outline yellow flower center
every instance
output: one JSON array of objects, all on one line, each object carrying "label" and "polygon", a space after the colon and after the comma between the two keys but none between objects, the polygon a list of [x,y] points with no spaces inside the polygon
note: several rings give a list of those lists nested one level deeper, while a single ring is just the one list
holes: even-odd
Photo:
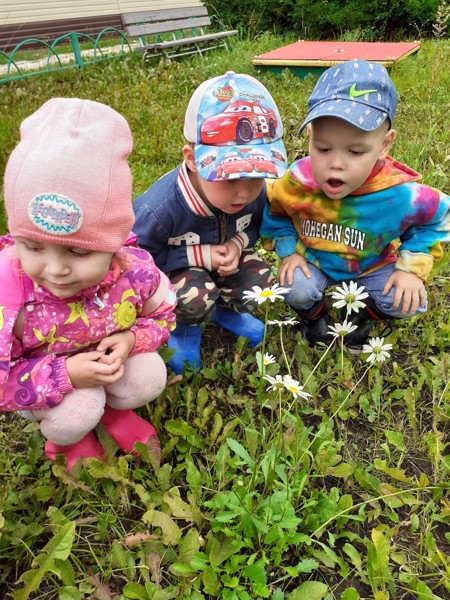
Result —
[{"label": "yellow flower center", "polygon": [[263,297],[267,298],[272,296],[272,291],[270,290],[265,290],[261,292],[260,296]]}]

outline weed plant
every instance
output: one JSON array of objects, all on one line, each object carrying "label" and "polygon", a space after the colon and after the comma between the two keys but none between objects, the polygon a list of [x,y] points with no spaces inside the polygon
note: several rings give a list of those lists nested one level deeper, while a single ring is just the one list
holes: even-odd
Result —
[{"label": "weed plant", "polygon": [[[202,348],[202,370],[170,385],[152,406],[140,410],[158,428],[164,452],[158,464],[141,444],[138,457],[122,456],[100,426],[99,434],[107,450],[107,463],[93,461],[68,475],[62,463],[51,463],[43,456],[43,440],[35,425],[14,414],[0,414],[0,598],[18,600],[154,600],[263,600],[426,600],[450,598],[449,478],[450,269],[447,252],[428,287],[430,308],[422,318],[398,321],[386,340],[386,361],[367,362],[367,354],[352,356],[330,335],[330,347],[310,349],[292,323],[293,313],[281,299],[259,305],[260,316],[268,323],[264,346],[257,351],[206,324]],[[203,80],[231,70],[253,74],[251,57],[292,41],[265,35],[253,40],[233,41],[231,52],[212,52],[203,58],[143,66],[136,56],[62,73],[45,75],[0,87],[0,174],[19,136],[19,122],[53,96],[78,96],[108,103],[128,119],[136,142],[131,159],[136,195],[180,162],[184,111],[191,93]],[[425,182],[450,192],[449,85],[450,42],[425,42],[418,55],[400,62],[391,72],[399,92],[398,135],[392,155],[423,173]],[[296,134],[316,78],[297,79],[287,70],[279,77],[264,72],[258,76],[272,93],[283,117],[286,147],[291,161],[306,153],[306,139]],[[276,270],[276,257],[266,254]]]}]

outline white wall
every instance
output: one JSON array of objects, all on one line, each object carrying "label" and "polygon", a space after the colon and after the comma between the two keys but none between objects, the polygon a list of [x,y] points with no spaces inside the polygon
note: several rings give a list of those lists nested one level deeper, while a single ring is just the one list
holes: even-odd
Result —
[{"label": "white wall", "polygon": [[94,0],[0,0],[0,26],[18,23],[27,23],[106,15],[157,9],[162,9],[200,6],[204,3],[198,0]]}]

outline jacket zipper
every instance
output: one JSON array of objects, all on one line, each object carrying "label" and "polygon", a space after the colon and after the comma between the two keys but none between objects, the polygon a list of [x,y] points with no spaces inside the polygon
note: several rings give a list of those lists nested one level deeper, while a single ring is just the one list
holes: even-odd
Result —
[{"label": "jacket zipper", "polygon": [[226,240],[227,242],[227,218],[226,214],[223,213],[218,215],[219,227],[220,239],[219,243],[221,244],[225,243]]}]

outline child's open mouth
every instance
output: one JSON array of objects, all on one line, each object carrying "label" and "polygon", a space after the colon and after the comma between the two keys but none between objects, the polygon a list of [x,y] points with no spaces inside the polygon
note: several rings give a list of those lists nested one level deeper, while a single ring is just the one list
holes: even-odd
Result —
[{"label": "child's open mouth", "polygon": [[345,183],[343,180],[335,178],[329,178],[325,183],[322,189],[326,195],[333,197],[337,195],[341,195],[344,190]]},{"label": "child's open mouth", "polygon": [[337,188],[341,187],[344,183],[342,180],[338,179],[329,179],[328,181],[327,179],[327,184],[332,188]]}]

